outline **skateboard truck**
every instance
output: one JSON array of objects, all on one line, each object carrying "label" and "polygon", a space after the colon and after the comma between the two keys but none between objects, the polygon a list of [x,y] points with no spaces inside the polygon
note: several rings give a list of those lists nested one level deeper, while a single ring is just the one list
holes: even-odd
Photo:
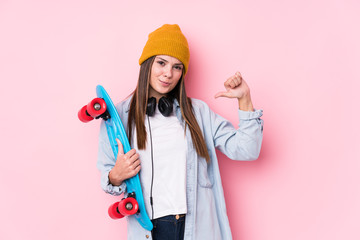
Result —
[{"label": "skateboard truck", "polygon": [[[106,120],[110,119],[111,115],[110,117],[110,114],[107,109],[106,109],[104,113],[99,116],[98,116],[94,118],[97,119],[101,118],[106,121]],[[97,101],[93,106],[93,107],[96,111],[100,111],[102,107],[101,104],[100,105]]]}]

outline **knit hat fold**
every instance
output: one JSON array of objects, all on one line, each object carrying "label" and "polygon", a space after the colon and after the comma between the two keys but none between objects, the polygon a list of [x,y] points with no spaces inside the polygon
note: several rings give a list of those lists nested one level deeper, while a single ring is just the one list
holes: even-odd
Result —
[{"label": "knit hat fold", "polygon": [[180,27],[176,24],[171,25],[169,24],[165,24],[148,35],[148,40],[144,48],[141,56],[139,60],[140,65],[146,60],[151,57],[157,55],[168,55],[176,58],[183,63],[185,73],[187,72],[189,63],[190,54],[187,40],[181,31]]}]

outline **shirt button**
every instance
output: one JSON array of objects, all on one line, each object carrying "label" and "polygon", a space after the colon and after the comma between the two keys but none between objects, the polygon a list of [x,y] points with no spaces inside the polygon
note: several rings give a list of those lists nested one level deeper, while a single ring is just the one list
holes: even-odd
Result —
[{"label": "shirt button", "polygon": [[149,237],[149,235],[146,235],[147,240]]}]

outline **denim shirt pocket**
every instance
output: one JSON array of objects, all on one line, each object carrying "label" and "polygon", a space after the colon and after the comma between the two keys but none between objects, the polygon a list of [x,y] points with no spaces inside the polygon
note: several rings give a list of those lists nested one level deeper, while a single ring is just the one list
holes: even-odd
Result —
[{"label": "denim shirt pocket", "polygon": [[211,180],[208,173],[209,167],[208,162],[207,164],[206,159],[202,158],[199,158],[198,165],[198,183],[200,187],[207,188],[212,188],[213,184],[213,180],[212,182]]}]

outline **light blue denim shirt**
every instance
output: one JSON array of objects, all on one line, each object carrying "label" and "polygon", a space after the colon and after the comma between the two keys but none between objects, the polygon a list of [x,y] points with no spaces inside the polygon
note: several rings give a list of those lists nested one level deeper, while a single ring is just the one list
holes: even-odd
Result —
[{"label": "light blue denim shirt", "polygon": [[[219,150],[232,160],[244,160],[248,161],[257,159],[259,155],[261,147],[263,132],[262,110],[257,110],[250,112],[238,110],[239,122],[237,130],[229,121],[214,113],[203,101],[192,99],[193,110],[200,128],[203,133],[207,146],[210,157],[209,163],[203,158],[198,156],[192,142],[190,131],[187,128],[186,137],[188,143],[186,183],[187,203],[187,209],[184,240],[220,240],[218,239],[228,240],[232,239],[231,232],[227,215],[223,190],[215,148]],[[114,186],[109,183],[108,175],[110,170],[114,167],[116,161],[110,146],[106,130],[103,122],[100,129],[98,160],[97,166],[101,173],[101,185],[105,192],[114,195],[126,194],[126,186],[124,182],[121,186]],[[133,216],[127,217],[128,225],[128,239],[131,240],[151,239],[151,233],[140,226],[140,225]],[[127,125],[129,106],[131,98],[128,99],[118,104],[117,109],[126,130]],[[175,113],[184,128],[185,127],[178,102],[175,99],[174,104]]]}]

